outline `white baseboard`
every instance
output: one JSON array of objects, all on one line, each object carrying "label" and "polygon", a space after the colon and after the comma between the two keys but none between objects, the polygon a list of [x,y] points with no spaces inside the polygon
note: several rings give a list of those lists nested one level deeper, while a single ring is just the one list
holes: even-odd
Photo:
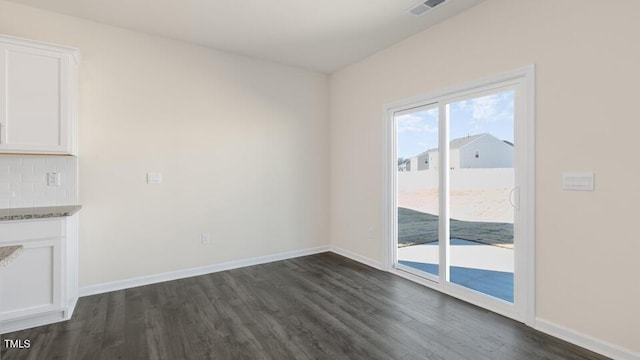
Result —
[{"label": "white baseboard", "polygon": [[0,328],[0,334],[10,333],[35,327],[47,325],[68,320],[65,316],[65,311],[62,310],[58,311],[54,311],[41,314],[8,320],[3,320],[2,325]]},{"label": "white baseboard", "polygon": [[80,288],[79,293],[80,297],[88,296],[157,283],[185,278],[209,274],[222,271],[273,262],[330,251],[330,246],[320,246],[316,247],[257,257],[226,262],[181,270],[121,280],[84,287]]},{"label": "white baseboard", "polygon": [[337,246],[331,245],[328,250],[337,254],[351,259],[377,269],[379,270],[383,270],[382,263],[376,260],[371,259],[355,253]]},{"label": "white baseboard", "polygon": [[78,301],[78,297],[76,297],[71,300],[64,312],[64,316],[65,320],[69,320],[72,316],[74,312]]},{"label": "white baseboard", "polygon": [[556,337],[584,348],[616,360],[640,360],[640,353],[614,345],[568,328],[543,319],[537,318],[535,322],[534,328],[549,335]]}]

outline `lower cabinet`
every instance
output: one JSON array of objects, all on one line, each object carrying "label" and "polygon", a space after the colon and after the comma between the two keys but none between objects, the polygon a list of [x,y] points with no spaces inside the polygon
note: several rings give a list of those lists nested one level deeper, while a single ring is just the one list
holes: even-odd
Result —
[{"label": "lower cabinet", "polygon": [[0,333],[5,333],[64,320],[70,318],[77,300],[78,274],[77,214],[70,217],[0,222],[0,246],[23,245],[23,252],[5,267],[0,269]]}]

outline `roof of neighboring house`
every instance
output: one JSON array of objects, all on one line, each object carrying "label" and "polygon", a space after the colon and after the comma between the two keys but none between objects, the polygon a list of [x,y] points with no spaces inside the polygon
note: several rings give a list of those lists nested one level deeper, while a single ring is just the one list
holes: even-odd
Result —
[{"label": "roof of neighboring house", "polygon": [[[487,135],[494,136],[488,133],[485,133],[481,134],[458,138],[451,140],[450,145],[450,149],[458,149],[474,141],[479,138],[484,136]],[[412,157],[419,157],[433,151],[438,151],[438,148],[433,148],[425,151],[414,156]]]},{"label": "roof of neighboring house", "polygon": [[459,149],[481,137],[491,134],[485,133],[481,134],[458,138],[451,140],[450,145],[450,149]]},{"label": "roof of neighboring house", "polygon": [[419,157],[423,155],[425,155],[429,153],[429,152],[436,151],[439,149],[437,148],[431,148],[433,149],[429,149],[423,152],[416,155],[412,156],[412,158]]},{"label": "roof of neighboring house", "polygon": [[[487,133],[481,133],[483,134],[472,135],[465,137],[457,138],[450,141],[450,149],[459,149],[482,137],[487,136],[496,137],[491,134]],[[412,157],[413,158],[422,156],[427,154],[430,152],[438,151],[438,148],[433,148],[427,150]],[[505,140],[503,140],[504,143],[511,146],[514,146],[512,142]]]}]

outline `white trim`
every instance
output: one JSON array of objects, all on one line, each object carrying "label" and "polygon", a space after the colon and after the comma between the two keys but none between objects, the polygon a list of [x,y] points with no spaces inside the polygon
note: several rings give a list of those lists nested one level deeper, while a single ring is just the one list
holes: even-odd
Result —
[{"label": "white trim", "polygon": [[[449,138],[450,126],[450,122],[446,109],[446,103],[442,102],[438,102],[438,135],[439,163],[437,168],[439,181],[437,190],[438,202],[438,239],[440,240],[438,265],[439,269],[436,285],[440,284],[445,285],[450,281],[450,259],[451,249],[449,240],[445,241],[440,239],[450,239],[450,180],[450,142]],[[397,251],[397,231],[394,235],[396,245],[394,251]],[[397,188],[392,196],[397,197]],[[397,222],[398,218],[393,221]]]},{"label": "white trim", "polygon": [[525,115],[527,120],[525,129],[526,135],[527,147],[533,150],[526,153],[527,158],[526,161],[529,167],[522,180],[526,182],[525,202],[526,206],[521,209],[523,218],[533,222],[525,229],[527,240],[527,254],[529,255],[525,264],[526,270],[525,274],[527,287],[524,290],[524,295],[526,302],[524,318],[527,325],[533,326],[536,318],[536,269],[535,265],[536,253],[536,234],[535,230],[536,218],[536,152],[535,131],[536,113],[535,74],[535,66],[531,65],[522,69],[525,80],[523,87],[525,88],[528,106]]},{"label": "white trim", "polygon": [[[383,163],[381,167],[381,171],[382,187],[380,196],[381,200],[380,218],[381,236],[382,241],[380,243],[382,251],[382,270],[389,271],[396,262],[395,257],[393,236],[394,228],[396,221],[393,220],[395,215],[392,209],[396,207],[393,202],[395,197],[388,196],[388,189],[395,188],[395,178],[388,169],[394,165],[388,163],[393,161],[393,156],[389,153],[389,149],[396,147],[395,142],[395,127],[389,130],[388,119],[394,115],[387,107],[383,106],[381,141],[382,147],[380,150]],[[387,133],[391,130],[391,134]]]},{"label": "white trim", "polygon": [[59,52],[62,51],[71,54],[76,64],[80,64],[81,60],[80,54],[78,49],[73,47],[65,46],[56,44],[33,40],[2,34],[0,34],[0,41],[4,43],[25,47],[28,47],[38,49],[42,49]]},{"label": "white trim", "polygon": [[65,320],[69,320],[72,316],[74,312],[77,305],[79,298],[77,297],[73,297],[75,298],[70,299],[68,306],[64,309],[64,315]]},{"label": "white trim", "polygon": [[374,268],[380,270],[384,271],[385,270],[383,266],[382,262],[363,256],[343,248],[331,245],[329,247],[329,251],[342,256]]},{"label": "white trim", "polygon": [[621,360],[640,360],[640,353],[621,347],[593,337],[543,319],[536,318],[534,328],[537,330],[584,348],[611,358]]},{"label": "white trim", "polygon": [[92,285],[80,288],[79,293],[80,297],[88,296],[158,283],[214,273],[222,271],[262,264],[315,254],[321,253],[329,251],[330,246],[319,246],[319,247],[297,250],[281,253],[245,259],[236,260],[215,264],[169,272],[127,279],[104,283]]},{"label": "white trim", "polygon": [[396,128],[393,124],[392,120],[395,115],[395,108],[383,106],[382,129],[382,154],[383,166],[381,167],[382,177],[381,201],[382,205],[380,222],[381,226],[381,231],[383,263],[383,269],[388,271],[392,269],[397,262],[397,254],[395,250],[397,246],[397,239],[394,235],[397,231],[396,227],[397,223],[397,211],[396,196],[390,196],[390,191],[397,188],[396,181],[396,177],[390,169],[397,169],[397,160],[394,158],[392,149],[397,148],[396,139]]},{"label": "white trim", "polygon": [[70,318],[65,317],[65,310],[57,310],[35,315],[16,319],[3,320],[0,329],[0,334],[5,334],[32,328],[51,324],[67,320]]}]

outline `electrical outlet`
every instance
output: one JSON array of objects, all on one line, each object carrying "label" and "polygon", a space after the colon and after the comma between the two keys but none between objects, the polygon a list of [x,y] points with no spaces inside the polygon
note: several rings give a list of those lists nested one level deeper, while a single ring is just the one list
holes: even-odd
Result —
[{"label": "electrical outlet", "polygon": [[208,233],[202,233],[201,236],[201,243],[202,245],[206,245],[210,244],[211,240],[210,238],[210,234]]},{"label": "electrical outlet", "polygon": [[55,172],[51,172],[53,173],[47,173],[47,185],[50,186],[60,186],[60,174]]}]

